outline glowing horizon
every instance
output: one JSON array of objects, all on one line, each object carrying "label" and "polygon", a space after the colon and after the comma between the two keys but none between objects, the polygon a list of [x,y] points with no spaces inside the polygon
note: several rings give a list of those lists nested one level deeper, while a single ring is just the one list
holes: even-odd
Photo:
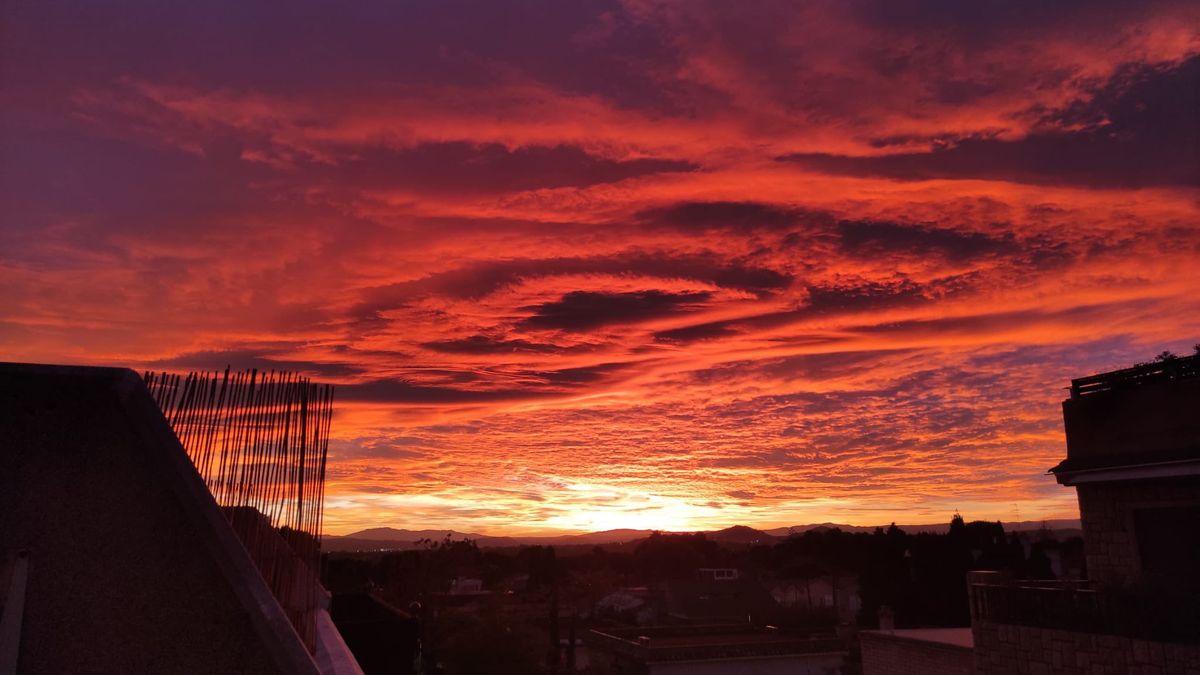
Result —
[{"label": "glowing horizon", "polygon": [[292,370],[338,386],[325,524],[334,535],[377,526],[519,535],[623,528],[679,530],[834,522],[858,525],[947,521],[956,509],[969,519],[1028,520],[1077,517],[1074,492],[1043,474],[1064,455],[1060,402],[1070,378],[1132,364],[1200,343],[1200,170],[1195,163],[1200,6],[1187,2],[1039,4],[762,3],[751,9],[714,2],[626,1],[535,7],[519,3],[429,3],[296,6],[288,16],[255,7],[11,6],[0,51],[0,360],[115,365],[160,370],[260,367]]}]

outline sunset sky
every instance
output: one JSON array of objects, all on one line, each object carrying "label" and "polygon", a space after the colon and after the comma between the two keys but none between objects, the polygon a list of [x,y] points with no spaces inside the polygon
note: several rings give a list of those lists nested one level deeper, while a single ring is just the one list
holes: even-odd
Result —
[{"label": "sunset sky", "polygon": [[1073,492],[1043,474],[1064,455],[1060,402],[1070,379],[1200,343],[1200,161],[1197,154],[1200,77],[1200,2],[841,2],[629,2],[4,3],[0,39],[0,360],[120,365],[143,369],[285,368],[339,385],[325,517],[331,534],[379,525],[508,534],[619,528],[707,529],[739,524],[941,522],[957,508],[967,517],[1011,520],[1077,516]]}]

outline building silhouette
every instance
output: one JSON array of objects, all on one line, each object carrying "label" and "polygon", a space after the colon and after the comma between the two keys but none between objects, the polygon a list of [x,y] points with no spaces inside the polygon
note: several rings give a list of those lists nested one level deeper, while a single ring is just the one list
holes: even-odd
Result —
[{"label": "building silhouette", "polygon": [[1018,579],[1001,572],[975,571],[968,574],[971,628],[954,629],[881,630],[864,632],[861,644],[864,673],[1125,673],[1200,673],[1200,441],[1200,357],[1172,357],[1131,368],[1073,380],[1070,397],[1062,403],[1068,456],[1050,471],[1060,484],[1077,489],[1087,570],[1087,580]]}]

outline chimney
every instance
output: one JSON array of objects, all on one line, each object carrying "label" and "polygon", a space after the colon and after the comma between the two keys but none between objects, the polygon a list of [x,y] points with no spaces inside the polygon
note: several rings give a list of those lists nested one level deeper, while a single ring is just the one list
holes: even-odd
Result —
[{"label": "chimney", "polygon": [[895,627],[894,616],[894,612],[890,606],[883,605],[878,609],[878,617],[879,629],[882,631],[893,631]]}]

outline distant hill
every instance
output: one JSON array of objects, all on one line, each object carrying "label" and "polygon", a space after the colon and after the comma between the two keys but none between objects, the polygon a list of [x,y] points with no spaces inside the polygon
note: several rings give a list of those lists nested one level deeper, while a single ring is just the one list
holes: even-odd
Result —
[{"label": "distant hill", "polygon": [[777,541],[780,537],[746,526],[737,525],[721,530],[706,533],[708,538],[719,542],[744,544],[771,543]]},{"label": "distant hill", "polygon": [[589,533],[542,536],[492,536],[452,530],[410,530],[382,527],[362,530],[343,536],[327,536],[323,538],[323,548],[328,551],[341,551],[392,550],[424,547],[423,540],[442,541],[448,536],[453,540],[470,539],[482,547],[500,547],[530,545],[557,546],[613,544],[638,540],[650,536],[651,530],[618,529]]},{"label": "distant hill", "polygon": [[321,547],[327,551],[400,550],[423,547],[426,540],[441,541],[448,537],[453,540],[471,539],[481,546],[491,547],[520,545],[520,543],[508,537],[496,537],[452,530],[409,530],[384,527],[366,529],[343,536],[324,536]]},{"label": "distant hill", "polygon": [[378,541],[417,541],[423,539],[442,540],[448,536],[453,539],[470,538],[470,539],[489,538],[482,535],[451,530],[435,530],[431,529],[419,530],[410,530],[385,527],[378,527],[358,531],[347,535],[343,538],[349,538]]},{"label": "distant hill", "polygon": [[[1079,519],[1049,519],[1033,521],[1015,521],[1001,522],[1005,532],[1037,531],[1045,527],[1051,530],[1077,530],[1081,527]],[[799,534],[816,529],[839,529],[846,532],[872,532],[878,527],[887,528],[890,524],[882,525],[860,526],[832,523],[822,523],[767,529],[765,533],[779,537],[785,537],[794,534]],[[943,523],[910,525],[896,524],[899,528],[909,534],[928,533],[946,533],[949,529],[949,521]]]},{"label": "distant hill", "polygon": [[[442,541],[448,536],[454,540],[471,539],[479,546],[489,548],[536,545],[549,546],[576,546],[631,543],[649,537],[654,530],[630,529],[618,529],[587,533],[543,536],[492,536],[453,530],[413,530],[379,527],[361,530],[344,536],[327,535],[323,539],[323,548],[327,551],[351,551],[402,550],[423,547],[422,540]],[[722,543],[745,545],[774,543],[789,536],[817,529],[838,529],[848,532],[873,532],[878,526],[859,526],[831,523],[819,523],[761,530],[739,524],[722,530],[703,532],[708,538]],[[1044,526],[1056,532],[1076,533],[1080,526],[1078,519],[1053,519],[1042,521],[1003,522],[1003,527],[1008,532],[1037,531]],[[944,533],[950,528],[948,523],[897,526],[909,534],[926,533]]]}]

